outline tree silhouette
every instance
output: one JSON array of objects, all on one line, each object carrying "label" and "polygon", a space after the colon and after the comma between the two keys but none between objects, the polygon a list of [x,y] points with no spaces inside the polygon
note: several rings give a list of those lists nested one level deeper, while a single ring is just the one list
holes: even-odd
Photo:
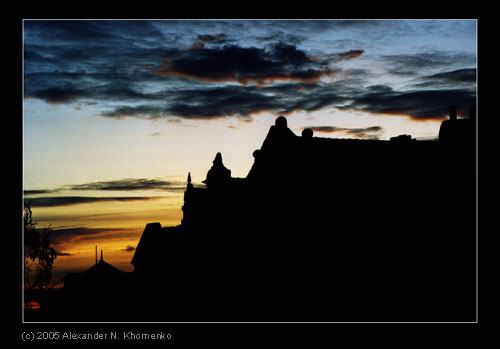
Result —
[{"label": "tree silhouette", "polygon": [[50,226],[45,228],[41,231],[36,230],[36,222],[33,221],[31,208],[28,203],[24,208],[24,280],[25,298],[27,309],[31,309],[34,292],[42,290],[51,284],[53,263],[57,256],[55,251],[50,242],[50,236],[52,231]]}]

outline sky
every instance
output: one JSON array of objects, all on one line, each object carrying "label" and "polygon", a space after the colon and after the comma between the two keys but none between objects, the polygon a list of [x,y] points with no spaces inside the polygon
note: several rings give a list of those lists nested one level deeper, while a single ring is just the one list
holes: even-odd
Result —
[{"label": "sky", "polygon": [[150,222],[159,222],[164,226],[180,225],[187,174],[191,173],[194,184],[201,186],[217,152],[221,152],[225,166],[231,170],[233,177],[246,177],[253,163],[253,151],[259,148],[278,115],[286,116],[290,129],[298,135],[306,128],[313,129],[315,137],[373,139],[385,140],[405,133],[419,140],[435,139],[451,105],[457,105],[458,116],[466,118],[476,98],[477,22],[472,20],[145,20],[23,20],[23,76],[24,98],[23,127],[24,200],[30,203],[38,228],[51,227],[54,245],[59,254],[55,264],[55,279],[60,279],[67,271],[83,271],[95,263],[95,245],[104,250],[104,259],[124,271],[133,271],[130,262],[145,225]]}]

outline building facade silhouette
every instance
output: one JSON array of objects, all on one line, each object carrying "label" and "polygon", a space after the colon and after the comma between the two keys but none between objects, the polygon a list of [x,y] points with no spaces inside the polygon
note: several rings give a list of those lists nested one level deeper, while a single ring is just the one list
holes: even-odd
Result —
[{"label": "building facade silhouette", "polygon": [[160,223],[147,224],[132,260],[135,275],[145,284],[153,278],[177,304],[169,308],[174,318],[191,321],[475,321],[476,240],[475,191],[475,112],[467,119],[456,119],[456,109],[450,107],[450,119],[442,123],[438,141],[418,141],[405,134],[387,141],[379,140],[336,139],[314,137],[312,130],[305,129],[299,137],[288,128],[286,118],[278,117],[268,133],[260,149],[253,151],[254,163],[246,178],[233,178],[218,152],[204,182],[205,187],[194,187],[189,173],[184,198],[182,223],[176,227],[162,227]]},{"label": "building facade silhouette", "polygon": [[316,137],[311,129],[304,129],[299,137],[288,128],[286,118],[278,117],[265,138],[261,147],[253,152],[254,162],[246,178],[234,178],[223,162],[222,154],[217,153],[201,187],[194,186],[188,172],[181,225],[163,228],[160,222],[147,223],[132,259],[134,273],[123,273],[101,259],[86,272],[66,275],[62,289],[41,303],[45,320],[62,321],[116,321],[319,322],[467,322],[476,320],[476,269],[477,265],[476,198],[476,121],[474,108],[469,119],[457,119],[455,108],[450,108],[450,119],[442,123],[438,140],[420,141],[405,135],[384,140],[335,139]]}]

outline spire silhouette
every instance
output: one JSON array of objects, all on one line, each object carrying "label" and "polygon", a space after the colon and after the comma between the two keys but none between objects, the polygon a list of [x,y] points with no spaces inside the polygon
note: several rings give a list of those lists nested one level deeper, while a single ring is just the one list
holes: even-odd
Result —
[{"label": "spire silhouette", "polygon": [[219,186],[219,185],[227,182],[231,177],[231,170],[227,169],[224,165],[222,160],[222,156],[220,152],[218,152],[215,157],[213,161],[213,165],[207,173],[206,179],[203,181],[208,187],[213,186]]},{"label": "spire silhouette", "polygon": [[220,152],[219,151],[216,155],[216,156],[213,162],[214,165],[218,166],[222,165],[222,156]]}]

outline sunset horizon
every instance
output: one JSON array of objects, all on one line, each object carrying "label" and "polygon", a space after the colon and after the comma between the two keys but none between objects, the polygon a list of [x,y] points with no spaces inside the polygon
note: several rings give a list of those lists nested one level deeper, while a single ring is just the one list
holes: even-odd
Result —
[{"label": "sunset horizon", "polygon": [[476,105],[477,24],[475,20],[273,20],[194,20],[162,21],[140,20],[23,20],[23,201],[31,207],[38,229],[50,227],[57,256],[54,266],[54,282],[59,282],[68,272],[82,272],[95,264],[95,246],[103,250],[104,260],[124,272],[133,272],[131,261],[146,224],[158,221],[164,228],[180,225],[188,172],[195,187],[201,187],[217,153],[221,153],[224,164],[235,178],[246,178],[254,162],[253,152],[260,148],[269,130],[279,116],[286,117],[289,129],[298,137],[305,128],[314,131],[314,137],[387,141],[394,136],[407,135],[422,142],[437,140],[441,123],[449,117],[449,105],[457,105],[458,118],[469,118],[469,110]]}]

